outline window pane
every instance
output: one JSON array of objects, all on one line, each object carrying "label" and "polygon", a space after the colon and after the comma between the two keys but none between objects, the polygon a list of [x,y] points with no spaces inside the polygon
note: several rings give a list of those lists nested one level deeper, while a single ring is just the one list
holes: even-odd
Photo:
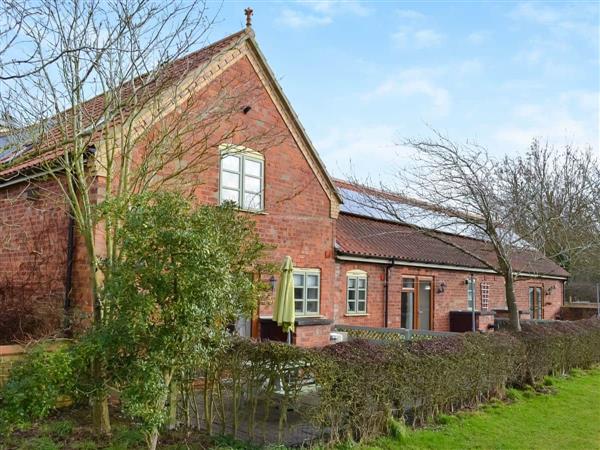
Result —
[{"label": "window pane", "polygon": [[318,299],[318,288],[308,288],[306,289],[307,295],[307,299],[319,300]]},{"label": "window pane", "polygon": [[358,286],[360,289],[364,289],[365,288],[366,280],[365,278],[359,278],[358,281]]},{"label": "window pane", "polygon": [[349,291],[348,289],[348,300],[355,300],[356,291],[354,289],[350,289]]},{"label": "window pane", "polygon": [[294,273],[293,276],[294,286],[296,287],[305,285],[304,284],[304,278],[303,274],[300,274]]},{"label": "window pane", "polygon": [[534,311],[534,288],[529,287],[529,307],[531,315],[531,318],[535,318],[533,317]]},{"label": "window pane", "polygon": [[303,313],[303,302],[301,301],[296,301],[295,304],[295,312],[298,313]]},{"label": "window pane", "polygon": [[310,287],[318,287],[318,282],[319,276],[317,275],[308,275],[306,276],[307,280],[307,286]]},{"label": "window pane", "polygon": [[294,290],[294,298],[297,300],[302,300],[304,297],[304,289],[301,287],[295,287]]},{"label": "window pane", "polygon": [[261,208],[261,195],[259,194],[245,193],[244,196],[244,208],[254,210],[260,210]]},{"label": "window pane", "polygon": [[261,191],[261,182],[260,178],[257,178],[245,176],[244,179],[244,190],[245,192],[254,193],[260,193]]},{"label": "window pane", "polygon": [[475,289],[475,281],[473,280],[474,281],[469,280],[468,282],[467,289],[467,305],[468,309],[473,309],[474,305]]},{"label": "window pane", "polygon": [[406,288],[414,288],[414,279],[408,278],[404,278],[403,281],[403,287]]},{"label": "window pane", "polygon": [[401,297],[401,328],[413,329],[413,310],[414,296],[414,292],[402,292]]},{"label": "window pane", "polygon": [[232,201],[236,203],[237,204],[239,204],[239,192],[234,190],[226,189],[222,189],[221,197],[221,201],[223,202],[228,201]]},{"label": "window pane", "polygon": [[239,175],[234,173],[226,172],[222,172],[221,177],[221,183],[223,187],[235,189],[239,189]]},{"label": "window pane", "polygon": [[358,312],[366,312],[366,302],[359,301],[358,304]]},{"label": "window pane", "polygon": [[241,159],[237,156],[231,155],[227,155],[222,158],[222,168],[226,170],[237,172],[239,172],[240,168],[240,163],[239,159]]},{"label": "window pane", "polygon": [[355,312],[355,302],[353,301],[349,301],[348,304],[348,312]]},{"label": "window pane", "polygon": [[358,299],[361,300],[365,300],[366,296],[366,291],[364,290],[359,290],[358,293]]},{"label": "window pane", "polygon": [[348,288],[352,289],[355,288],[356,284],[356,279],[354,278],[348,278]]},{"label": "window pane", "polygon": [[245,169],[244,171],[246,175],[252,175],[256,177],[261,177],[262,173],[262,163],[258,161],[256,161],[246,158],[245,161]]},{"label": "window pane", "polygon": [[306,312],[313,313],[318,313],[318,301],[307,301],[306,304]]}]

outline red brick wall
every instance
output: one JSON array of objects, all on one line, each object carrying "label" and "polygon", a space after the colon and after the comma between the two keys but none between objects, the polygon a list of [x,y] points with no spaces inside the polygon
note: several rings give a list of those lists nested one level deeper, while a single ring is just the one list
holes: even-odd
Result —
[{"label": "red brick wall", "polygon": [[[268,261],[279,266],[286,255],[291,256],[295,267],[302,268],[320,269],[321,276],[320,297],[321,302],[320,315],[331,319],[334,294],[334,221],[331,217],[332,204],[329,196],[320,183],[277,108],[248,59],[244,56],[185,104],[183,116],[192,117],[204,111],[225,111],[214,117],[209,117],[203,125],[196,130],[181,135],[186,147],[194,150],[182,157],[189,168],[194,163],[198,170],[188,172],[184,180],[193,196],[201,204],[218,204],[219,198],[220,155],[219,145],[224,143],[243,146],[261,154],[264,158],[264,211],[257,213],[246,213],[256,221],[258,233],[264,242],[275,247],[269,252]],[[298,327],[296,339],[300,345],[323,345],[329,342],[329,332],[321,332],[328,327],[318,326]],[[268,298],[261,306],[259,313],[261,317],[270,316],[272,299]],[[167,123],[183,122],[179,111],[164,118]],[[244,106],[251,106],[250,111],[245,114],[242,110]],[[263,274],[266,280],[273,274]],[[231,98],[224,103],[223,97]]]},{"label": "red brick wall", "polygon": [[[336,300],[334,308],[334,319],[336,323],[380,327],[384,327],[384,316],[385,266],[381,264],[361,263],[338,261],[336,268],[337,277],[336,284]],[[471,275],[467,272],[428,269],[399,266],[394,266],[389,272],[388,327],[400,327],[400,304],[402,281],[402,276],[427,277],[433,280],[434,304],[433,329],[437,331],[448,331],[450,327],[449,320],[449,312],[455,310],[467,310],[467,287],[464,281]],[[555,280],[538,279],[518,281],[516,285],[517,300],[521,310],[529,310],[528,290],[529,286],[542,286],[546,292],[551,286],[555,286],[550,293],[544,295],[544,319],[554,319],[562,303],[563,282]],[[367,316],[354,316],[346,314],[346,272],[355,269],[366,271],[368,275]],[[489,282],[489,309],[505,309],[504,282],[500,276],[479,273],[474,275],[476,282],[476,301],[477,309],[481,308],[481,282]],[[440,292],[442,282],[446,285],[443,292]]]},{"label": "red brick wall", "polygon": [[[191,115],[202,114],[206,111],[218,111],[214,117],[205,117],[196,128],[181,135],[183,145],[190,150],[178,164],[191,164],[194,160],[198,170],[177,182],[179,186],[189,187],[199,203],[216,204],[219,197],[219,144],[226,143],[246,146],[262,154],[265,160],[264,179],[264,212],[250,215],[256,220],[258,231],[263,241],[274,246],[268,260],[278,265],[290,254],[296,267],[321,269],[321,316],[331,317],[334,292],[334,263],[333,256],[335,232],[331,200],[320,183],[248,59],[244,57],[228,69],[157,127],[155,132],[164,131],[165,124],[186,124],[181,111]],[[23,185],[18,186],[0,191],[5,201],[0,212],[0,233],[5,240],[9,229],[15,229],[15,236],[3,243],[4,248],[0,257],[0,273],[24,275],[41,254],[46,259],[40,268],[44,274],[32,288],[42,296],[48,296],[61,301],[64,295],[65,250],[55,248],[66,244],[67,218],[64,211],[40,202],[35,205],[17,197]],[[91,312],[90,274],[87,265],[87,254],[82,240],[78,236],[75,258],[73,294],[77,305],[85,312]],[[311,332],[310,327],[302,327],[297,334],[300,343],[320,345],[328,342],[328,333]],[[39,249],[32,249],[31,233],[40,232],[41,218],[48,214],[57,223],[44,232],[46,238]],[[261,307],[260,316],[271,315],[271,307],[269,299]],[[103,237],[99,228],[97,239],[97,250],[101,255]],[[48,190],[60,198],[59,192],[54,185]],[[252,107],[246,115],[241,111],[246,104]],[[137,156],[149,147],[140,144]],[[168,175],[173,168],[168,166],[161,175]],[[150,141],[153,136],[152,131],[146,137]],[[50,213],[40,212],[50,207]]]},{"label": "red brick wall", "polygon": [[330,334],[332,327],[331,325],[313,325],[309,326],[296,327],[294,343],[299,346],[306,347],[319,347],[327,345],[330,343]]},{"label": "red brick wall", "polygon": [[[61,194],[60,186],[52,179],[33,183],[19,183],[0,190],[0,299],[3,303],[0,307],[0,312],[6,320],[22,321],[24,328],[32,320],[36,320],[37,328],[32,334],[37,337],[60,330],[63,304],[65,292],[66,252],[68,221],[64,199]],[[1,331],[8,331],[10,323]],[[33,330],[26,330],[27,335]],[[15,315],[22,314],[21,318]]]}]

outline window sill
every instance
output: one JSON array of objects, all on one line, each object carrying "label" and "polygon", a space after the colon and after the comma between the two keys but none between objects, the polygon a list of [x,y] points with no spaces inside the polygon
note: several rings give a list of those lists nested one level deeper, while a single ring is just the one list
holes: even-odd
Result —
[{"label": "window sill", "polygon": [[268,215],[268,213],[264,210],[253,210],[238,208],[235,209],[239,212],[240,212],[252,214],[257,215]]},{"label": "window sill", "polygon": [[347,313],[343,315],[346,317],[362,317],[369,316],[369,314],[367,313]]}]

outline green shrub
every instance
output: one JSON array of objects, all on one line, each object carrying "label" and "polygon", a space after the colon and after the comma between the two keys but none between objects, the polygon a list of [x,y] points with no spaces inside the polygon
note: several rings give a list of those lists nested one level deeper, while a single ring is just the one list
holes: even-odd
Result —
[{"label": "green shrub", "polygon": [[74,354],[71,348],[66,346],[50,351],[48,350],[47,345],[42,344],[34,347],[23,360],[19,361],[11,370],[10,378],[0,391],[0,422],[5,422],[17,424],[46,417],[52,411],[57,407],[58,401],[66,396],[74,397],[76,392],[76,371],[74,363]]},{"label": "green shrub", "polygon": [[69,436],[72,432],[74,427],[72,422],[68,420],[60,420],[58,421],[53,421],[48,424],[47,429],[48,433],[56,437],[60,438],[64,438]]},{"label": "green shrub", "polygon": [[71,448],[75,450],[97,450],[98,446],[95,442],[90,440],[89,440],[78,442],[71,444]]},{"label": "green shrub", "polygon": [[21,446],[19,450],[59,450],[60,448],[53,440],[47,437],[39,437],[30,440]]},{"label": "green shrub", "polygon": [[128,426],[124,427],[119,427],[115,429],[113,434],[112,443],[115,446],[121,446],[124,448],[142,446],[145,444],[145,439],[142,430]]},{"label": "green shrub", "polygon": [[[252,435],[267,415],[256,411],[256,399],[280,406],[280,425],[286,426],[286,405],[293,404],[302,386],[302,378],[314,380],[318,388],[319,401],[311,407],[301,406],[304,417],[325,434],[328,440],[336,442],[355,442],[373,439],[384,434],[397,434],[397,423],[422,424],[437,418],[441,421],[450,420],[447,415],[461,409],[504,398],[515,400],[537,395],[536,386],[540,386],[546,376],[600,363],[600,320],[592,319],[575,323],[525,324],[521,333],[467,333],[427,340],[382,343],[362,340],[340,343],[320,349],[304,349],[275,343],[240,340],[220,355],[214,365],[206,371],[210,395],[217,410],[224,399],[234,398],[233,407],[222,409],[220,413],[236,432],[244,414]],[[274,395],[274,382],[277,378],[284,380],[284,392],[281,398]],[[286,368],[304,366],[302,377],[285,375]],[[512,386],[529,387],[527,391],[513,389]],[[234,412],[227,418],[227,411]]]},{"label": "green shrub", "polygon": [[388,418],[388,434],[395,439],[399,441],[403,441],[408,435],[408,429],[406,425],[403,420],[398,420],[392,417]]},{"label": "green shrub", "polygon": [[586,369],[600,362],[600,322],[597,318],[585,319],[587,320],[543,323],[524,323],[522,332],[518,336],[520,341],[524,344],[526,351],[526,357],[523,361],[523,370],[519,381],[523,383],[540,383],[547,374],[560,375],[565,374],[575,368]]}]

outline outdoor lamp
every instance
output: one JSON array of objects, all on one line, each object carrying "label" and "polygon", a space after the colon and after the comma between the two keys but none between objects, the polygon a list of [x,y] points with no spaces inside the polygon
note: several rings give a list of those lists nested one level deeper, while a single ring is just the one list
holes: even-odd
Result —
[{"label": "outdoor lamp", "polygon": [[269,279],[269,283],[270,281],[272,293],[274,293],[275,288],[276,284],[276,280],[277,281],[274,275],[270,275],[272,276]]}]

